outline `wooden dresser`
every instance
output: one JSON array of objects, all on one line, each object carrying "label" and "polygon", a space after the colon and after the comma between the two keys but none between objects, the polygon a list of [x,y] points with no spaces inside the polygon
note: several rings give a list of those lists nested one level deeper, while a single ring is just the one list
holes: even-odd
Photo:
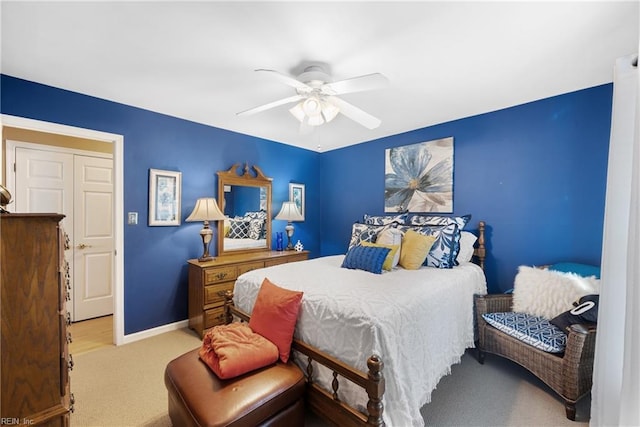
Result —
[{"label": "wooden dresser", "polygon": [[206,329],[224,323],[224,293],[228,290],[233,290],[236,278],[244,273],[255,269],[308,259],[308,251],[297,252],[293,251],[263,251],[220,256],[210,261],[200,262],[196,259],[188,260],[189,274],[189,327],[194,330],[202,337]]},{"label": "wooden dresser", "polygon": [[73,398],[70,392],[69,372],[73,366],[72,358],[68,351],[68,337],[67,327],[70,320],[65,309],[68,294],[64,250],[67,243],[59,224],[64,215],[54,214],[20,214],[13,213],[0,215],[1,323],[1,412],[2,424],[40,424],[50,426],[68,426],[73,405]]}]

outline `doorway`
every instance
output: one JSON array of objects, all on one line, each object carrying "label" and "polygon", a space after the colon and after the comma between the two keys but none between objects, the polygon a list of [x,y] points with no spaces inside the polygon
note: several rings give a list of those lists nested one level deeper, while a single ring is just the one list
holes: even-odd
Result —
[{"label": "doorway", "polygon": [[[112,156],[112,174],[113,180],[110,185],[112,190],[111,217],[108,223],[113,227],[113,244],[109,254],[113,264],[108,268],[112,275],[109,282],[113,283],[113,300],[110,304],[113,312],[113,343],[119,345],[125,343],[124,330],[124,305],[123,294],[124,288],[123,269],[123,256],[124,252],[123,243],[123,217],[117,212],[122,212],[123,200],[123,137],[119,135],[17,117],[2,115],[3,148],[0,152],[0,175],[7,184],[12,172],[15,154],[7,151],[6,139],[15,139],[16,134],[24,141],[24,135],[43,133],[52,139],[44,144],[31,136],[26,139],[31,143],[42,149],[46,145],[68,148],[64,139],[81,140],[82,149],[92,147],[92,157],[104,157],[104,153],[95,156],[96,152],[100,153],[103,148],[96,148],[91,144],[107,145],[110,153],[107,157]],[[99,196],[103,203],[106,198]],[[16,207],[12,204],[10,210]]]},{"label": "doorway", "polygon": [[[113,314],[113,262],[114,252],[113,213],[113,170],[112,145],[107,143],[102,152],[47,145],[51,135],[41,132],[30,132],[19,139],[38,140],[38,144],[6,138],[8,164],[13,162],[14,166],[7,175],[7,184],[13,195],[15,212],[44,213],[49,212],[62,213],[66,217],[60,222],[68,240],[65,252],[68,274],[66,279],[71,297],[67,304],[67,310],[75,322]],[[74,139],[68,137],[63,140],[68,145],[77,145]],[[10,130],[6,134],[11,135],[18,132]]]}]

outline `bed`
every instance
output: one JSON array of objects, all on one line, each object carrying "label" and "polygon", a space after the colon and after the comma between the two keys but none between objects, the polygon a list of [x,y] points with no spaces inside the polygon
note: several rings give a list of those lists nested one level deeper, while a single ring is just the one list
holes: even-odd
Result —
[{"label": "bed", "polygon": [[[431,395],[441,377],[450,373],[451,365],[458,363],[466,349],[474,345],[473,295],[486,293],[486,281],[482,267],[468,261],[449,269],[423,267],[417,270],[396,269],[380,274],[354,269],[340,268],[346,255],[336,255],[249,271],[237,279],[233,294],[234,311],[242,313],[250,313],[261,285],[265,278],[283,288],[303,291],[304,295],[295,333],[293,347],[296,361],[307,374],[311,393],[306,400],[320,415],[340,424],[366,424],[399,426],[424,425],[419,409],[430,401]],[[484,223],[480,222],[475,259],[479,264],[484,265]],[[339,381],[340,376],[350,381]]]}]

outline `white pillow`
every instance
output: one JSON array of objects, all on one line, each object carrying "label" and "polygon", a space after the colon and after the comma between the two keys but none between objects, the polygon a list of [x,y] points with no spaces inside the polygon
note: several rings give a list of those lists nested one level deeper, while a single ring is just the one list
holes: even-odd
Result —
[{"label": "white pillow", "polygon": [[584,277],[571,273],[566,273],[525,266],[520,266],[514,282],[513,301],[513,311],[544,317],[550,319],[573,308],[573,302],[588,294],[599,294],[599,280],[594,277]]},{"label": "white pillow", "polygon": [[461,231],[460,245],[460,249],[456,259],[459,263],[468,262],[472,259],[474,251],[474,245],[477,240],[477,236],[471,232],[465,231]]},{"label": "white pillow", "polygon": [[394,256],[392,264],[392,269],[398,265],[400,257],[402,238],[403,233],[399,230],[395,228],[388,228],[377,234],[376,240],[376,244],[393,245],[398,245],[399,247]]}]

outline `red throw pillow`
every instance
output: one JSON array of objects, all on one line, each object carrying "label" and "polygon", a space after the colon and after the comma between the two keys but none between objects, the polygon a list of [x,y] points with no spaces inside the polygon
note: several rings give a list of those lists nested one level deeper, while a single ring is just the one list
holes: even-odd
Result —
[{"label": "red throw pillow", "polygon": [[249,323],[250,329],[268,339],[278,347],[280,359],[283,363],[287,363],[290,353],[290,348],[302,298],[304,292],[291,291],[277,286],[265,278],[258,293]]}]

